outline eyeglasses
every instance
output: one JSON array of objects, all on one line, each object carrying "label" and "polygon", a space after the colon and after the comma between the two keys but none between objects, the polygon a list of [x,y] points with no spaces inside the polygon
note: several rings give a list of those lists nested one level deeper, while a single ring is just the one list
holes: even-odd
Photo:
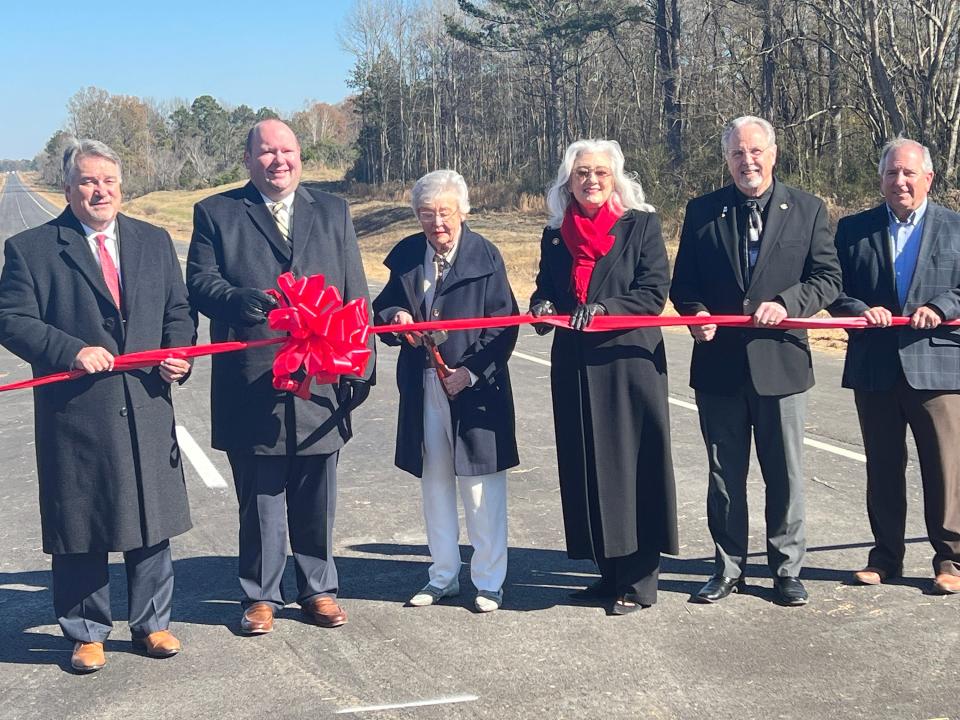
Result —
[{"label": "eyeglasses", "polygon": [[442,208],[438,210],[421,209],[416,212],[417,216],[420,222],[427,223],[433,223],[439,218],[441,222],[445,222],[454,216],[457,211],[453,209],[446,208]]},{"label": "eyeglasses", "polygon": [[581,183],[585,183],[590,180],[591,176],[595,177],[598,182],[603,182],[609,179],[612,175],[611,170],[604,168],[597,168],[593,169],[585,168],[579,168],[574,171],[575,176]]},{"label": "eyeglasses", "polygon": [[738,161],[743,159],[748,155],[755,160],[761,156],[772,146],[768,146],[764,148],[752,148],[748,150],[739,149],[731,150],[728,155],[733,159]]}]

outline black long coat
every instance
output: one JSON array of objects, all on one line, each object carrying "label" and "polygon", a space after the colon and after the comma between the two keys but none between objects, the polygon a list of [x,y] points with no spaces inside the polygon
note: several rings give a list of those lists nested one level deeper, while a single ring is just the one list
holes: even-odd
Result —
[{"label": "black long coat", "polygon": [[[828,224],[827,210],[819,198],[776,181],[769,203],[759,256],[749,284],[744,283],[738,246],[739,238],[736,216],[738,201],[734,186],[730,185],[688,202],[674,269],[670,296],[678,313],[691,316],[704,309],[713,314],[752,315],[762,302],[776,300],[786,308],[789,317],[810,317],[830,304],[840,292],[841,273]],[[761,396],[787,395],[805,391],[815,383],[806,329],[719,328],[713,340],[693,346],[689,385],[696,389],[715,394],[730,394],[749,381]]]},{"label": "black long coat", "polygon": [[[194,228],[188,255],[187,280],[192,305],[209,318],[212,342],[252,340],[283,336],[263,323],[249,327],[229,300],[236,287],[275,289],[278,276],[290,270],[297,278],[322,273],[328,285],[337,287],[345,301],[369,296],[357,241],[347,202],[330,194],[301,186],[295,191],[292,220],[292,252],[284,241],[263,199],[251,182],[242,187],[204,199],[194,207]],[[289,393],[274,390],[272,368],[277,346],[214,356],[211,386],[212,444],[215,449],[261,455],[299,455],[328,454],[339,450],[352,435],[348,382],[312,386],[312,397],[307,401]],[[372,356],[362,379],[373,383],[375,362]],[[368,345],[374,347],[372,334]]]},{"label": "black long coat", "polygon": [[[454,443],[454,466],[458,477],[488,474],[515,466],[519,463],[515,434],[514,406],[507,362],[516,343],[518,327],[451,331],[447,340],[438,346],[445,363],[452,368],[464,366],[478,377],[476,384],[462,391],[450,404]],[[501,255],[495,246],[464,224],[454,261],[433,303],[431,320],[507,316],[517,313],[518,308],[509,284]],[[425,351],[391,335],[379,335],[383,343],[401,346],[397,369],[397,383],[400,394],[395,462],[398,467],[422,478],[423,469],[423,374],[426,360]],[[397,311],[406,310],[415,318],[422,317],[424,263],[427,239],[423,232],[405,238],[393,248],[384,263],[390,270],[389,282],[373,302],[376,324],[390,324]]]},{"label": "black long coat", "polygon": [[[658,327],[622,331],[587,333],[557,328],[551,352],[551,379],[561,495],[568,555],[575,559],[621,556],[636,552],[641,542],[671,554],[678,553],[675,488],[670,446],[667,371],[662,335]],[[616,239],[610,251],[596,263],[588,289],[587,302],[603,304],[610,315],[659,314],[664,306],[669,285],[668,261],[657,215],[633,210],[624,214],[611,231]],[[570,284],[572,258],[557,229],[547,228],[542,235],[539,271],[531,304],[550,299],[560,314],[568,314],[578,305]]]},{"label": "black long coat", "polygon": [[[43,552],[51,553],[123,551],[149,546],[189,530],[191,524],[179,449],[176,442],[170,388],[155,368],[123,373],[102,373],[34,389],[35,430]],[[125,323],[121,319],[77,219],[68,207],[57,219],[8,239],[4,248],[5,261],[0,282],[0,343],[31,364],[35,376],[68,370],[83,346],[102,346],[114,354],[193,344],[196,333],[178,260],[169,235],[159,228],[118,214],[117,222]]]}]

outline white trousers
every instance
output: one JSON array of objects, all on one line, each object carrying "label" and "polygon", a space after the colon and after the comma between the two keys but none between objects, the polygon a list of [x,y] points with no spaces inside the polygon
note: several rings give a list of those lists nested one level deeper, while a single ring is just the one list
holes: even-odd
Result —
[{"label": "white trousers", "polygon": [[496,592],[502,588],[507,568],[507,519],[506,470],[484,475],[456,477],[454,466],[454,445],[449,402],[434,369],[424,371],[424,432],[422,492],[425,523],[432,564],[429,569],[430,584],[444,589],[458,577],[461,563],[459,547],[459,526],[457,506],[457,488],[458,484],[463,504],[468,537],[474,551],[471,562],[471,579],[477,590]]}]

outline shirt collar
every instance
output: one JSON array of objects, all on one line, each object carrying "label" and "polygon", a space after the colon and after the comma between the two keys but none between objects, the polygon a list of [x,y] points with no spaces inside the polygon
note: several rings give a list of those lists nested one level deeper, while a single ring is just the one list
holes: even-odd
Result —
[{"label": "shirt collar", "polygon": [[286,196],[276,201],[268,197],[262,193],[260,193],[266,205],[271,208],[277,203],[281,203],[285,205],[288,213],[292,214],[292,207],[295,193],[291,192]]},{"label": "shirt collar", "polygon": [[[463,229],[461,225],[461,233],[459,237],[451,250],[444,254],[442,254],[447,266],[452,266],[460,244],[463,234]],[[426,243],[425,262],[432,265],[434,257],[437,252],[428,239]]]},{"label": "shirt collar", "polygon": [[747,197],[740,189],[735,186],[734,187],[737,196],[738,204],[741,206],[745,205],[748,201],[756,201],[762,213],[772,196],[776,181],[774,179],[766,190],[759,197]]},{"label": "shirt collar", "polygon": [[908,215],[905,221],[901,222],[888,204],[886,205],[888,213],[888,217],[890,225],[909,225],[916,226],[923,220],[928,204],[928,200],[926,197],[921,205]]},{"label": "shirt collar", "polygon": [[85,224],[81,223],[84,234],[87,239],[92,239],[101,234],[106,236],[108,240],[116,240],[116,218],[103,230],[95,230]]}]

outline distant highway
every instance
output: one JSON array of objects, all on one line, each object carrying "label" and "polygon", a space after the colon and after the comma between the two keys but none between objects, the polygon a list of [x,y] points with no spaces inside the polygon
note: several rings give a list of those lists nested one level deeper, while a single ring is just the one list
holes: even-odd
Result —
[{"label": "distant highway", "polygon": [[9,172],[0,198],[0,241],[4,241],[9,237],[28,228],[42,224],[59,214],[59,209],[28,189],[17,173]]}]

